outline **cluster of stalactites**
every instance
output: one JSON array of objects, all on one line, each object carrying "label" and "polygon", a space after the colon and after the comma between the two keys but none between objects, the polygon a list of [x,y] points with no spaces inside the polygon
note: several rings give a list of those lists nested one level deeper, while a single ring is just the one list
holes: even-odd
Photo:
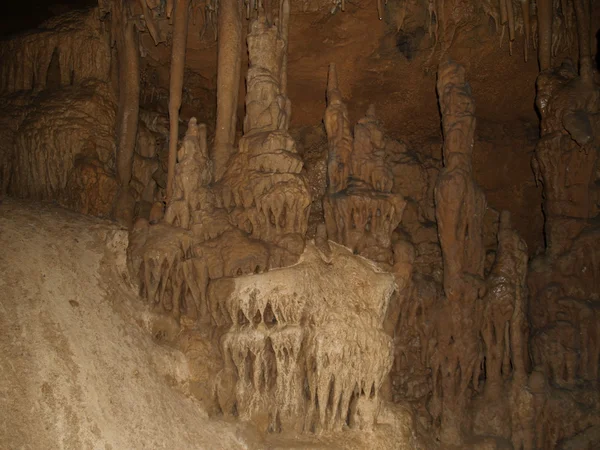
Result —
[{"label": "cluster of stalactites", "polygon": [[[235,408],[241,418],[250,419],[257,413],[268,411],[271,429],[294,428],[298,431],[315,432],[326,430],[339,430],[347,426],[368,430],[373,424],[378,412],[380,386],[391,367],[392,341],[382,330],[383,320],[394,285],[391,275],[375,271],[371,263],[354,256],[344,248],[333,245],[328,263],[316,247],[309,245],[297,265],[263,274],[220,280],[210,285],[209,298],[217,303],[217,323],[231,326],[221,340],[226,368],[236,377]],[[360,274],[360,280],[369,279],[368,285],[359,280],[347,282],[344,275],[349,271]]]},{"label": "cluster of stalactites", "polygon": [[183,315],[193,322],[207,316],[206,288],[208,283],[208,276],[204,262],[200,259],[191,257],[193,252],[193,237],[188,233],[180,233],[166,229],[162,229],[145,242],[145,251],[141,254],[139,264],[139,272],[141,279],[142,294],[154,309],[170,315],[178,322]]},{"label": "cluster of stalactites", "polygon": [[133,257],[138,259],[142,290],[148,302],[178,320],[184,315],[194,321],[207,315],[207,305],[205,293],[209,278],[206,259],[199,257],[198,245],[221,234],[223,228],[212,226],[206,219],[214,213],[214,197],[208,185],[211,181],[211,166],[208,156],[205,124],[198,124],[193,117],[189,122],[186,134],[178,152],[179,159],[174,175],[174,194],[167,204],[162,223],[145,228],[135,229],[132,235],[132,249],[138,247],[135,243],[137,236],[142,236],[143,243],[139,248],[139,255]]},{"label": "cluster of stalactites", "polygon": [[[457,7],[456,3],[445,0],[421,0],[422,8],[427,10],[429,36],[434,40],[434,48],[442,41],[452,42],[452,35],[456,33],[454,24],[456,13],[460,14],[460,8],[464,8],[466,14],[473,10],[478,11],[491,18],[500,37],[500,47],[507,41],[510,54],[513,54],[513,46],[518,34],[524,37],[523,49],[525,62],[528,60],[531,47],[539,52],[541,70],[550,68],[550,58],[562,52],[571,50],[576,43],[578,27],[576,16],[577,1],[580,3],[590,17],[589,0],[484,0],[473,5]],[[384,19],[386,0],[376,0],[377,13],[380,20]],[[339,9],[345,12],[345,0],[336,0],[330,12],[334,13]],[[409,1],[399,6],[403,11],[398,16],[406,17]]]}]

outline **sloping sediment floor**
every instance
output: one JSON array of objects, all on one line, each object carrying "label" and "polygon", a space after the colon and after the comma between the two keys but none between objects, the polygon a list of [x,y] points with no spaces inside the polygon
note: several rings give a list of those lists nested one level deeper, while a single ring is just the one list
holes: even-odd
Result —
[{"label": "sloping sediment floor", "polygon": [[130,313],[137,301],[135,288],[129,283],[125,263],[126,231],[111,223],[73,213],[54,206],[6,199],[0,205],[0,449],[190,449],[195,448],[218,449],[253,448],[246,441],[242,425],[209,419],[200,402],[185,394],[188,369],[184,356],[178,351],[156,344]]}]

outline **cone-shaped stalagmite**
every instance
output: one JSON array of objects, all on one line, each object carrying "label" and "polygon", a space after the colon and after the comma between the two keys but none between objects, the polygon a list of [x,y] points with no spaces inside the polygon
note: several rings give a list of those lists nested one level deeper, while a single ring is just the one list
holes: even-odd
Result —
[{"label": "cone-shaped stalagmite", "polygon": [[167,201],[169,201],[173,193],[173,185],[176,156],[178,141],[179,119],[179,110],[181,106],[183,83],[188,21],[188,14],[189,0],[176,0],[174,11],[172,46],[170,74],[169,111],[170,124],[168,174],[167,187]]}]

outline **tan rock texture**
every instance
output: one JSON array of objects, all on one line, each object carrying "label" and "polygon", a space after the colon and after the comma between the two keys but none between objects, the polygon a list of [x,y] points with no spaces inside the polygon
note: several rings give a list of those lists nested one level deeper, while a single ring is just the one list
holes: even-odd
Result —
[{"label": "tan rock texture", "polygon": [[375,108],[371,104],[364,119],[359,120],[352,135],[347,111],[339,90],[335,65],[331,63],[327,90],[328,104],[324,120],[328,138],[328,162],[327,167],[328,193],[323,199],[325,222],[329,238],[348,247],[357,253],[376,261],[390,265],[393,261],[391,235],[401,221],[406,203],[400,194],[391,193],[394,181],[392,174],[386,164],[386,143],[381,124],[375,114]]},{"label": "tan rock texture", "polygon": [[20,108],[18,123],[11,134],[13,148],[6,148],[6,152],[12,151],[12,155],[5,156],[6,191],[13,196],[49,200],[58,200],[66,206],[84,212],[109,217],[116,192],[114,184],[115,150],[114,134],[116,103],[109,86],[105,83],[89,81],[75,87],[69,86],[56,91],[36,95],[22,94],[25,98],[7,104],[7,109]]},{"label": "tan rock texture", "polygon": [[80,448],[84,447],[119,448],[247,448],[248,443],[239,427],[219,421],[211,421],[199,401],[191,397],[188,387],[190,370],[184,354],[169,347],[157,345],[141,324],[150,320],[148,314],[135,307],[135,291],[127,276],[126,262],[127,232],[110,223],[94,220],[54,207],[37,204],[22,205],[11,200],[0,205],[1,244],[4,250],[0,256],[2,312],[0,322],[5,331],[0,337],[0,383],[1,435],[3,448]]},{"label": "tan rock texture", "polygon": [[[380,408],[379,390],[392,364],[392,339],[383,332],[382,326],[389,300],[395,286],[393,275],[380,271],[371,261],[356,257],[346,248],[330,242],[330,252],[326,256],[310,243],[296,265],[257,275],[221,279],[210,285],[209,296],[213,314],[218,324],[225,324],[229,327],[220,340],[225,362],[225,372],[237,379],[235,387],[235,411],[240,418],[250,419],[261,414],[268,417],[269,429],[276,431],[287,429],[308,432],[339,430],[347,427],[370,431],[375,424]],[[231,401],[220,400],[221,408],[230,414]],[[351,281],[346,278],[348,271],[357,274]]]}]

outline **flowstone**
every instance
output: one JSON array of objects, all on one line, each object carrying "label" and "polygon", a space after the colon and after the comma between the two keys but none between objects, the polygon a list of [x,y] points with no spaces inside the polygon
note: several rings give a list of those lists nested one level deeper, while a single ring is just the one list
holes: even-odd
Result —
[{"label": "flowstone", "polygon": [[235,400],[228,399],[227,392],[217,392],[224,413],[236,412],[242,419],[257,419],[262,414],[268,413],[269,430],[321,431],[339,430],[345,427],[370,429],[377,418],[380,403],[379,390],[392,365],[392,340],[382,329],[391,293],[396,289],[393,276],[378,269],[375,264],[363,258],[355,256],[347,249],[330,241],[331,253],[327,256],[310,242],[296,265],[262,274],[220,279],[210,284],[209,295],[215,322],[228,328],[220,340],[225,362],[224,376],[235,379]]}]

